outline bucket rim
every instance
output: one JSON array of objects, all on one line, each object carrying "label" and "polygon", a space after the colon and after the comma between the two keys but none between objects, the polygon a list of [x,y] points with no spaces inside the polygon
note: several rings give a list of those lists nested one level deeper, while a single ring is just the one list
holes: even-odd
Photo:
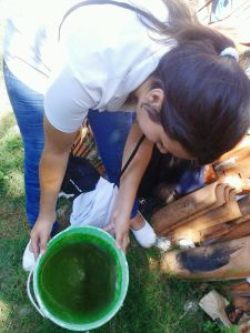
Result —
[{"label": "bucket rim", "polygon": [[125,253],[121,249],[117,248],[114,238],[107,232],[97,227],[93,226],[83,226],[79,227],[71,226],[56,235],[50,240],[48,244],[49,249],[50,244],[55,242],[62,237],[64,233],[68,233],[72,231],[79,231],[86,230],[92,231],[94,230],[99,232],[97,233],[103,234],[109,241],[113,245],[117,255],[122,272],[122,283],[120,296],[118,300],[111,311],[108,312],[103,318],[96,320],[91,323],[80,324],[72,323],[63,320],[58,318],[54,315],[48,311],[42,299],[38,286],[38,269],[44,255],[40,255],[37,260],[33,273],[34,276],[33,281],[33,288],[35,297],[40,308],[45,317],[49,319],[54,323],[63,328],[75,331],[87,331],[95,329],[103,325],[113,318],[122,306],[126,297],[128,289],[129,283],[129,268],[126,257]]}]

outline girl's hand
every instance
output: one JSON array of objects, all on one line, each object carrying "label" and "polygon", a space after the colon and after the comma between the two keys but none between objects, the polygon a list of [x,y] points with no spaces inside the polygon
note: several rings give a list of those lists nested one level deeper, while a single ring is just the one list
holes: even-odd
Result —
[{"label": "girl's hand", "polygon": [[129,218],[123,217],[118,211],[114,211],[112,215],[110,224],[107,226],[106,231],[110,232],[114,234],[115,234],[116,239],[117,247],[125,252],[126,252],[127,248],[129,244],[129,236],[130,222]]},{"label": "girl's hand", "polygon": [[129,238],[129,227],[130,225],[128,220],[126,223],[122,223],[118,221],[115,226],[115,235],[118,248],[119,248],[125,252],[126,252],[128,246],[130,241]]},{"label": "girl's hand", "polygon": [[146,139],[142,141],[142,136],[143,134],[137,123],[134,123],[128,136],[123,155],[123,167],[126,164],[140,139],[141,143],[135,155],[120,178],[120,182],[119,191],[115,202],[110,224],[105,230],[114,228],[116,238],[117,246],[125,252],[130,241],[129,240],[130,216],[137,193],[141,179],[149,163],[152,153],[153,147],[153,143]]},{"label": "girl's hand", "polygon": [[56,219],[52,219],[52,222],[47,219],[39,218],[38,219],[36,223],[31,232],[31,243],[32,251],[36,259],[38,257],[39,253],[43,253],[45,252],[47,247],[47,243],[50,238],[51,231],[52,229],[53,223]]}]

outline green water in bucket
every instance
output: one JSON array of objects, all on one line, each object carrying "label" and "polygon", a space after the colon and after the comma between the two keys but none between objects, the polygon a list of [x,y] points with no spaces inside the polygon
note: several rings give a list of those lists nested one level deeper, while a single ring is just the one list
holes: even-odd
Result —
[{"label": "green water in bucket", "polygon": [[40,258],[34,273],[33,285],[36,298],[40,307],[47,317],[57,324],[65,328],[82,331],[96,328],[102,325],[114,316],[121,306],[126,295],[128,284],[128,269],[126,259],[124,253],[116,248],[114,239],[107,233],[99,229],[90,226],[81,228],[71,228],[58,235],[51,241],[45,254]]}]

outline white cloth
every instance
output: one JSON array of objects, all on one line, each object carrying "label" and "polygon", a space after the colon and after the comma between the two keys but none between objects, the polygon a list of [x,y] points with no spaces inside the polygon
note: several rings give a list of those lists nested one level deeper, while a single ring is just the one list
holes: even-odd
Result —
[{"label": "white cloth", "polygon": [[[45,113],[52,125],[59,130],[69,133],[78,129],[90,109],[94,109],[114,111],[120,110],[130,93],[136,89],[156,68],[162,56],[174,46],[175,42],[170,40],[166,43],[159,42],[160,36],[158,36],[143,25],[135,12],[112,5],[93,5],[81,7],[71,13],[62,25],[60,43],[57,39],[59,30],[59,24],[68,7],[79,1],[61,0],[44,0],[39,2],[32,0],[17,1],[16,13],[10,16],[7,22],[7,31],[4,46],[4,58],[11,71],[32,89],[45,94]],[[162,21],[168,21],[168,12],[162,0],[123,0],[151,12]],[[18,12],[17,8],[22,8],[22,13]]]},{"label": "white cloth", "polygon": [[[92,225],[101,228],[103,228],[108,225],[115,203],[118,192],[118,187],[101,177],[96,186],[95,190],[85,193],[79,195],[73,202],[72,212],[70,218],[70,224],[73,226],[78,226]],[[153,229],[146,220],[142,216],[144,225],[138,230],[131,229],[134,236],[140,245],[145,248],[148,248],[154,245],[156,241],[156,235]]]},{"label": "white cloth", "polygon": [[104,228],[109,222],[118,191],[118,187],[101,177],[96,186],[95,190],[85,193],[81,194],[73,201],[72,212],[70,218],[70,224],[73,226],[77,226],[92,225],[97,227]]},{"label": "white cloth", "polygon": [[33,269],[35,265],[35,260],[36,262],[33,252],[31,250],[31,240],[29,240],[28,244],[26,246],[24,253],[23,252],[22,265],[23,269],[28,272],[33,270]]}]

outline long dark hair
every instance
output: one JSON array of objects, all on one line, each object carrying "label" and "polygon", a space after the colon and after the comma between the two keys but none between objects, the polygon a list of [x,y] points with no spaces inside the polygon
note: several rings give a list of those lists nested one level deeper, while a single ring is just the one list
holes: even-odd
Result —
[{"label": "long dark hair", "polygon": [[[180,1],[170,0],[164,0],[169,10],[170,20],[164,27],[161,23],[156,27],[162,34],[166,34],[177,41],[177,46],[163,56],[154,74],[155,81],[154,86],[160,87],[164,90],[165,96],[159,119],[166,133],[173,139],[181,143],[184,148],[202,164],[211,163],[221,155],[235,146],[244,135],[250,126],[250,83],[246,75],[234,57],[219,55],[222,51],[229,47],[235,48],[234,42],[220,33],[199,23],[192,12]],[[154,110],[149,110],[150,118],[158,122],[158,118],[153,115]]]},{"label": "long dark hair", "polygon": [[162,58],[155,73],[155,77],[166,94],[160,115],[161,122],[167,134],[172,138],[181,143],[186,150],[203,164],[212,162],[225,152],[234,147],[245,134],[250,125],[250,82],[242,69],[233,57],[220,56],[220,52],[230,46],[234,47],[233,43],[222,35],[202,26],[189,27],[177,35],[178,45]]}]

